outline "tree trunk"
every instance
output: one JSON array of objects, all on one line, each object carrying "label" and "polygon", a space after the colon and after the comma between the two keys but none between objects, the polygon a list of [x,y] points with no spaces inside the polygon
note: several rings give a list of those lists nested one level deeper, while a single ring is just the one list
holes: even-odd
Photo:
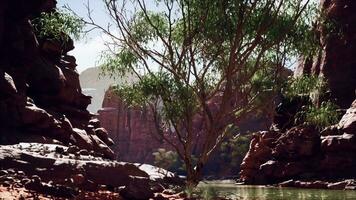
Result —
[{"label": "tree trunk", "polygon": [[189,166],[189,169],[187,169],[187,178],[186,183],[188,187],[196,187],[201,180],[202,178],[202,173],[203,165],[202,163],[198,163],[196,167],[194,169],[193,166]]}]

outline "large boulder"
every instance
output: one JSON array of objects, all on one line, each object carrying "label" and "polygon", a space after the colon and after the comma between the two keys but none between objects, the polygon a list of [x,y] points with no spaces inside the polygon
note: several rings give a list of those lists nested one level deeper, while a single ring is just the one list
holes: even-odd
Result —
[{"label": "large boulder", "polygon": [[279,138],[276,142],[277,144],[273,150],[273,157],[281,159],[293,159],[306,157],[315,155],[319,151],[320,147],[320,136],[318,130],[311,126],[304,127],[303,125],[299,127],[294,127],[289,130]]}]

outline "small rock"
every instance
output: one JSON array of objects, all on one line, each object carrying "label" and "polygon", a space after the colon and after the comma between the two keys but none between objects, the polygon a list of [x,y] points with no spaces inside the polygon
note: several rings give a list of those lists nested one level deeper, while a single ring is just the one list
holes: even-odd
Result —
[{"label": "small rock", "polygon": [[65,183],[69,184],[73,184],[74,182],[72,178],[67,178],[66,180],[65,178]]},{"label": "small rock", "polygon": [[119,193],[121,196],[127,199],[134,200],[145,200],[154,197],[154,195],[149,186],[148,179],[140,178],[132,178],[134,179],[130,180],[129,184],[124,187]]},{"label": "small rock", "polygon": [[73,183],[76,185],[80,185],[84,183],[85,179],[84,175],[80,174],[75,174],[77,175],[72,176]]},{"label": "small rock", "polygon": [[356,190],[356,186],[347,186],[346,185],[345,190]]},{"label": "small rock", "polygon": [[14,186],[16,188],[22,188],[23,186],[23,184],[19,183],[15,183]]},{"label": "small rock", "polygon": [[89,152],[85,149],[83,149],[78,152],[80,155],[88,156],[89,154]]},{"label": "small rock", "polygon": [[7,175],[8,173],[8,171],[4,170],[0,170],[0,176]]},{"label": "small rock", "polygon": [[11,182],[5,181],[2,183],[2,186],[6,187],[10,187],[11,184],[9,183]]},{"label": "small rock", "polygon": [[31,178],[33,182],[38,183],[42,182],[41,181],[41,178],[37,175],[33,175]]},{"label": "small rock", "polygon": [[40,191],[42,187],[42,183],[40,182],[35,181],[31,181],[25,184],[25,188],[29,190]]},{"label": "small rock", "polygon": [[31,180],[27,178],[25,178],[21,180],[21,183],[24,185],[30,182],[31,182]]},{"label": "small rock", "polygon": [[58,147],[55,148],[55,152],[59,154],[63,154],[65,151],[63,147],[56,146]]},{"label": "small rock", "polygon": [[165,190],[161,193],[167,195],[172,195],[176,193],[172,190],[168,189]]},{"label": "small rock", "polygon": [[3,180],[3,181],[14,182],[14,178],[9,176],[7,178],[6,176]]},{"label": "small rock", "polygon": [[291,187],[295,186],[295,184],[294,180],[287,180],[289,181],[284,181],[284,182],[277,184],[281,187]]},{"label": "small rock", "polygon": [[348,183],[346,181],[342,181],[340,182],[328,184],[327,188],[328,187],[330,189],[340,190],[345,189],[345,188]]},{"label": "small rock", "polygon": [[91,125],[95,128],[99,128],[101,125],[99,120],[97,119],[91,119],[89,122],[90,126]]},{"label": "small rock", "polygon": [[79,151],[79,148],[78,147],[73,145],[74,146],[69,146],[67,150],[67,154],[68,153],[74,154]]},{"label": "small rock", "polygon": [[18,170],[17,175],[24,176],[25,175],[24,171],[19,171]]}]

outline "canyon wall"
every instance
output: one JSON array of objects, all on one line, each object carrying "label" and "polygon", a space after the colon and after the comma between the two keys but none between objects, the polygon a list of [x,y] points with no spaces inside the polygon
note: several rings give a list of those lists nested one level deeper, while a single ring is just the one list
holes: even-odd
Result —
[{"label": "canyon wall", "polygon": [[326,19],[318,24],[318,33],[322,47],[318,55],[312,58],[306,59],[297,67],[295,74],[297,76],[304,74],[311,74],[325,77],[330,88],[330,98],[337,101],[336,102],[342,109],[347,109],[356,97],[356,61],[355,57],[356,53],[356,13],[356,2],[351,0],[322,0],[321,5]]},{"label": "canyon wall", "polygon": [[59,143],[66,145],[75,145],[81,148],[93,151],[107,158],[114,158],[114,153],[108,146],[114,144],[100,124],[98,120],[93,119],[94,115],[86,110],[91,101],[91,97],[82,94],[82,90],[79,81],[79,76],[76,70],[76,61],[74,57],[66,54],[74,48],[73,40],[64,37],[57,38],[49,36],[44,38],[37,37],[31,20],[38,16],[42,12],[52,12],[55,8],[56,0],[34,0],[30,3],[25,0],[1,0],[0,5],[0,120],[0,143],[5,144],[23,142]]},{"label": "canyon wall", "polygon": [[[356,178],[355,170],[356,166],[356,102],[355,98],[356,78],[356,1],[350,0],[326,0],[320,2],[326,17],[326,21],[332,22],[331,28],[326,24],[319,24],[319,31],[321,42],[323,47],[319,55],[312,59],[306,60],[299,66],[296,72],[296,76],[304,74],[311,74],[324,76],[330,88],[330,94],[325,97],[334,100],[342,108],[347,110],[338,124],[328,127],[322,131],[318,130],[314,127],[303,125],[293,127],[288,130],[275,130],[256,133],[253,138],[248,152],[241,166],[241,180],[246,183],[255,184],[277,183],[291,179],[296,180],[335,180],[352,178]],[[295,186],[294,183],[290,182],[290,186]]]}]

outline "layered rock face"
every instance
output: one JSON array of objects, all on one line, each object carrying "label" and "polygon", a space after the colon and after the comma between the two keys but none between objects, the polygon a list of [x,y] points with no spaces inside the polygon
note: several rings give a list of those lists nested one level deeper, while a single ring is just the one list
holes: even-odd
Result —
[{"label": "layered rock face", "polygon": [[91,97],[82,94],[74,57],[66,54],[74,48],[72,39],[40,38],[36,36],[31,20],[42,12],[51,12],[56,6],[56,0],[36,0],[29,2],[22,0],[1,0],[0,5],[0,117],[1,124],[0,129],[1,143],[16,143],[22,141],[48,143],[59,142],[65,145],[71,144],[90,151],[94,151],[107,158],[114,158],[114,153],[108,146],[113,144],[112,140],[108,137],[106,131],[100,127],[99,121],[92,120],[93,116],[86,108],[90,103]]},{"label": "layered rock face", "polygon": [[335,99],[337,104],[342,108],[347,109],[355,98],[356,82],[356,61],[355,57],[356,51],[356,26],[353,25],[356,24],[356,2],[352,0],[322,0],[321,5],[326,17],[325,24],[319,25],[319,29],[320,41],[323,47],[319,55],[307,60],[303,61],[298,67],[295,74],[298,76],[304,74],[311,74],[323,76],[325,77],[330,88],[330,98]]}]

